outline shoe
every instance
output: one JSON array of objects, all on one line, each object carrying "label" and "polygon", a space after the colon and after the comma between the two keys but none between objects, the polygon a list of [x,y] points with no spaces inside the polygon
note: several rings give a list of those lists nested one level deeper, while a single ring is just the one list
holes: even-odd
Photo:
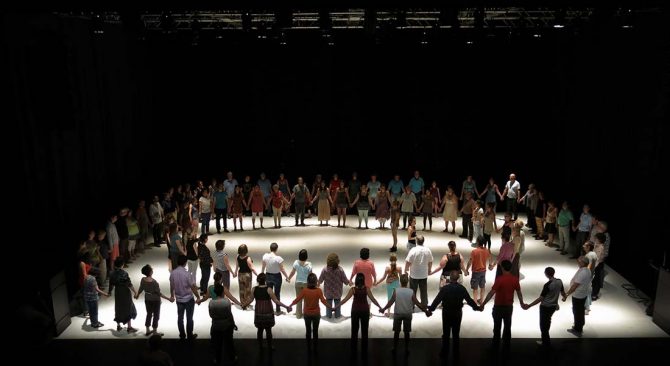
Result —
[{"label": "shoe", "polygon": [[91,326],[94,328],[99,328],[105,325],[102,323],[98,323]]},{"label": "shoe", "polygon": [[393,247],[389,248],[389,252],[395,252],[397,251],[397,247],[395,246],[391,246]]},{"label": "shoe", "polygon": [[593,296],[591,297],[592,301],[597,301],[599,298],[599,296]]},{"label": "shoe", "polygon": [[117,325],[117,331],[121,331],[122,329],[121,325]]},{"label": "shoe", "polygon": [[161,337],[164,336],[164,333],[155,331],[154,329],[152,332],[152,333],[156,335],[161,336]]},{"label": "shoe", "polygon": [[231,232],[227,229],[222,230],[226,233],[227,233]]},{"label": "shoe", "polygon": [[221,231],[219,230],[217,230],[217,234],[221,234]]},{"label": "shoe", "polygon": [[137,329],[130,327],[128,327],[127,330],[128,333],[133,333],[137,332]]},{"label": "shoe", "polygon": [[194,340],[199,336],[195,333],[191,334],[191,335],[187,337],[190,340]]},{"label": "shoe", "polygon": [[450,232],[446,229],[445,229],[443,230],[441,231],[443,232],[447,232],[448,233]]},{"label": "shoe", "polygon": [[581,338],[583,332],[579,331],[578,331],[574,328],[570,328],[566,331],[576,336]]}]

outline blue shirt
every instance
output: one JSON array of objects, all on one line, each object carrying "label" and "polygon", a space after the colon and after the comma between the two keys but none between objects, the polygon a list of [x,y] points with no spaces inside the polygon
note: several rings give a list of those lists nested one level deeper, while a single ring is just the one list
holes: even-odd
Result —
[{"label": "blue shirt", "polygon": [[260,180],[260,178],[257,182],[264,197],[269,197],[271,192],[271,187],[272,185],[269,179],[266,178],[265,180]]},{"label": "blue shirt", "polygon": [[578,226],[578,230],[582,232],[590,232],[592,225],[592,218],[591,214],[587,213],[582,213],[580,217],[580,222]]},{"label": "blue shirt", "polygon": [[311,263],[312,262],[306,261],[304,266],[300,265],[300,261],[296,260],[293,265],[293,267],[296,271],[296,280],[294,280],[298,283],[307,283],[307,279],[308,275],[312,272],[312,268]]},{"label": "blue shirt", "polygon": [[215,203],[215,209],[223,209],[227,208],[227,199],[228,195],[226,191],[222,191],[220,192],[216,192],[214,193]]},{"label": "blue shirt", "polygon": [[411,191],[416,194],[417,193],[421,192],[424,187],[424,181],[422,177],[417,178],[413,177],[410,181],[409,184]]},{"label": "blue shirt", "polygon": [[388,189],[391,194],[395,196],[399,196],[402,192],[404,187],[404,184],[402,180],[400,180],[396,181],[395,179],[390,181],[388,185]]}]

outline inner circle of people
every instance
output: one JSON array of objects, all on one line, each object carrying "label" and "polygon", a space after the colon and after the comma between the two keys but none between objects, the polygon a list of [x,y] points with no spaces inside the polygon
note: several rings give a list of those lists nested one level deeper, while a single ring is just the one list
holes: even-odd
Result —
[{"label": "inner circle of people", "polygon": [[[553,312],[558,310],[559,294],[564,302],[571,294],[575,325],[567,331],[580,337],[591,300],[597,300],[603,281],[598,275],[608,251],[609,241],[606,223],[595,219],[586,205],[577,225],[565,201],[559,213],[553,201],[546,202],[541,191],[531,183],[524,195],[514,173],[501,190],[492,177],[481,192],[471,175],[463,181],[459,194],[449,185],[442,195],[436,181],[426,185],[418,170],[406,186],[398,174],[387,184],[381,183],[374,174],[365,185],[355,172],[347,183],[335,173],[329,184],[318,174],[310,188],[300,176],[293,188],[282,173],[274,186],[263,172],[255,185],[247,175],[241,185],[230,171],[222,184],[214,180],[208,187],[201,181],[169,189],[161,201],[157,195],[147,209],[144,201],[140,201],[135,212],[125,208],[110,216],[105,229],[91,232],[80,248],[80,282],[84,308],[94,329],[104,326],[98,319],[98,298],[114,292],[117,332],[137,333],[131,324],[137,314],[133,301],[144,292],[146,310],[145,335],[155,338],[163,335],[158,329],[161,299],[177,303],[179,336],[183,341],[198,338],[193,331],[194,306],[209,300],[209,313],[212,319],[211,336],[215,363],[224,362],[220,357],[237,359],[233,343],[235,324],[231,303],[253,311],[259,346],[272,352],[272,330],[277,316],[292,312],[305,322],[305,334],[309,350],[317,350],[322,304],[326,309],[326,318],[341,318],[341,305],[351,300],[352,352],[358,352],[357,337],[361,332],[361,353],[366,353],[371,303],[386,317],[393,319],[394,353],[398,350],[400,333],[404,333],[404,350],[408,354],[412,319],[415,307],[430,317],[438,307],[442,309],[443,334],[441,355],[458,354],[463,304],[481,312],[493,297],[493,347],[510,345],[514,292],[524,310],[540,303],[541,346],[550,347],[549,329]],[[282,216],[293,216],[296,226],[305,226],[304,219],[315,213],[320,226],[328,226],[334,212],[337,216],[337,227],[346,228],[347,210],[356,210],[359,230],[368,229],[369,213],[373,213],[381,230],[390,230],[392,241],[388,263],[382,276],[378,276],[368,248],[362,248],[349,276],[345,274],[336,252],[328,254],[325,267],[317,274],[308,258],[308,249],[302,249],[290,267],[286,267],[277,243],[271,243],[258,270],[244,243],[238,246],[235,260],[228,259],[225,240],[216,240],[214,254],[207,246],[213,217],[217,233],[229,232],[227,219],[232,219],[233,231],[244,231],[244,217],[251,215],[251,230],[265,229],[263,216],[271,210],[273,229],[282,228]],[[525,248],[524,224],[518,217],[518,204],[526,207],[529,232],[566,255],[569,249],[577,261],[577,271],[567,292],[551,266],[543,271],[548,280],[538,298],[528,304],[524,302],[519,281],[521,257]],[[463,231],[459,237],[468,239],[473,248],[466,263],[453,240],[448,242],[448,251],[434,268],[434,256],[417,232],[416,217],[422,217],[424,231],[432,231],[432,220],[441,214],[445,222],[445,233],[456,234],[456,218],[461,215]],[[149,264],[141,268],[143,276],[136,291],[125,269],[145,251],[163,243],[168,245],[169,292],[162,292]],[[440,273],[440,290],[430,305],[427,293],[427,277]],[[405,266],[398,263],[398,230],[407,231]],[[282,301],[282,284],[294,282],[296,298],[290,302]],[[387,303],[382,307],[370,289],[383,284],[387,287]],[[502,240],[497,258],[491,254],[491,237],[499,232]],[[496,280],[485,296],[486,272],[496,269]],[[497,203],[505,202],[504,221],[498,226],[496,215]],[[229,291],[231,277],[239,280],[239,299]],[[576,248],[570,247],[569,228],[578,232]],[[469,277],[472,297],[463,285],[463,277]],[[196,281],[198,266],[201,273],[199,285]],[[559,228],[558,246],[553,240]],[[252,287],[252,275],[256,275],[256,286]],[[214,284],[209,284],[212,271]]]}]

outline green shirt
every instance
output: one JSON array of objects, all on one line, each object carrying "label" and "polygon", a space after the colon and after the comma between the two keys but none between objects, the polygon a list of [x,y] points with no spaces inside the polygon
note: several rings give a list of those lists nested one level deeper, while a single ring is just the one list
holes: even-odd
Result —
[{"label": "green shirt", "polygon": [[557,221],[559,226],[566,226],[570,225],[570,222],[574,220],[573,214],[570,210],[562,209],[559,213]]}]

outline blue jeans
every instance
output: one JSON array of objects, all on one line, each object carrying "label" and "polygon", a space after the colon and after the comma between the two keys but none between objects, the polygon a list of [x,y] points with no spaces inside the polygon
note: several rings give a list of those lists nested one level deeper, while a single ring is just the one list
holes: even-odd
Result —
[{"label": "blue jeans", "polygon": [[98,318],[98,302],[99,301],[96,300],[92,301],[85,301],[88,307],[89,316],[90,320],[90,325],[93,326],[98,324],[99,323]]},{"label": "blue jeans", "polygon": [[[269,288],[272,288],[278,300],[280,300],[281,289],[282,283],[282,277],[281,273],[267,273],[266,271],[266,275],[267,279],[266,282]],[[279,312],[281,308],[280,305],[276,305],[276,311]]]},{"label": "blue jeans", "polygon": [[[327,299],[328,304],[332,307],[330,308],[338,306],[340,303],[340,299],[338,298],[336,299]],[[338,308],[335,311],[335,318],[340,318],[341,316],[341,310],[342,309]],[[332,318],[332,310],[328,308],[326,310],[326,314],[328,318]]]},{"label": "blue jeans", "polygon": [[[177,302],[178,316],[178,327],[180,338],[185,338],[187,334],[189,338],[193,336],[193,317],[195,302],[193,298],[187,302]],[[184,330],[183,317],[184,319],[184,311],[186,311],[186,333]]]},{"label": "blue jeans", "polygon": [[211,213],[201,213],[201,233],[204,234],[208,234],[209,232],[209,226],[211,215]]}]

